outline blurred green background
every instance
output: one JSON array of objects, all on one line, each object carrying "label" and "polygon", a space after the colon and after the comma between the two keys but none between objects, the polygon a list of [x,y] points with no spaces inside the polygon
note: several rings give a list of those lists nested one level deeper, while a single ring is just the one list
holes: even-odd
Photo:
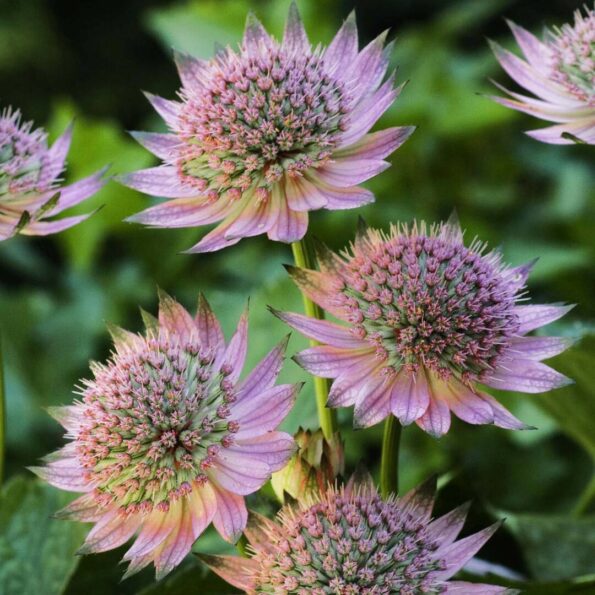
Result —
[{"label": "blurred green background", "polygon": [[[401,97],[382,119],[378,126],[416,124],[418,132],[391,157],[393,167],[368,184],[378,197],[376,203],[356,212],[316,212],[311,218],[313,232],[336,249],[350,241],[359,214],[378,227],[399,220],[446,218],[455,207],[470,239],[475,234],[502,250],[512,264],[540,257],[529,284],[534,301],[578,303],[578,307],[549,333],[575,336],[581,341],[552,364],[577,380],[573,386],[544,395],[501,395],[504,403],[537,431],[514,433],[490,427],[473,427],[455,422],[448,436],[437,442],[414,427],[405,429],[401,466],[405,489],[434,472],[443,476],[438,512],[472,498],[474,504],[466,532],[484,526],[496,517],[507,516],[506,525],[480,554],[483,559],[505,566],[529,580],[531,593],[595,593],[595,521],[585,502],[595,458],[595,290],[594,174],[592,146],[544,146],[521,133],[542,123],[498,106],[481,94],[495,92],[488,78],[509,83],[487,47],[486,36],[513,48],[505,16],[539,33],[545,24],[562,24],[578,6],[566,0],[492,1],[364,0],[355,2],[362,44],[388,27],[397,39],[393,59],[400,81],[410,81]],[[301,298],[287,278],[281,263],[292,261],[289,248],[256,237],[214,255],[181,255],[205,232],[201,230],[150,230],[121,222],[123,218],[151,204],[152,199],[111,182],[79,211],[106,206],[88,221],[60,235],[43,239],[16,238],[0,244],[0,319],[8,409],[7,480],[0,501],[0,594],[231,593],[191,557],[163,584],[154,586],[150,570],[120,584],[123,568],[116,565],[124,550],[80,559],[74,555],[88,527],[48,518],[68,497],[38,483],[25,468],[62,444],[61,430],[43,408],[71,402],[76,381],[88,374],[88,360],[105,360],[110,349],[105,320],[135,331],[141,328],[138,306],[154,312],[158,285],[192,309],[200,289],[206,293],[229,335],[249,295],[251,299],[249,367],[287,331],[265,308],[301,310]],[[56,136],[76,117],[74,141],[68,160],[67,181],[74,181],[110,162],[113,175],[152,165],[154,159],[126,134],[126,130],[160,130],[162,125],[142,95],[141,88],[172,98],[179,85],[171,57],[171,47],[208,58],[216,41],[225,44],[239,41],[247,10],[253,9],[269,29],[281,35],[287,0],[101,1],[0,0],[0,106],[12,105]],[[327,43],[353,6],[350,1],[299,0],[311,41]],[[381,428],[352,432],[350,411],[341,411],[349,472],[361,459],[377,472]],[[290,431],[317,425],[311,383],[284,427]],[[210,532],[195,545],[197,551],[224,551],[222,540]],[[306,374],[290,361],[283,372],[284,380],[306,380]],[[266,493],[249,498],[252,506],[273,510]],[[304,340],[293,335],[290,352],[303,348]]]}]

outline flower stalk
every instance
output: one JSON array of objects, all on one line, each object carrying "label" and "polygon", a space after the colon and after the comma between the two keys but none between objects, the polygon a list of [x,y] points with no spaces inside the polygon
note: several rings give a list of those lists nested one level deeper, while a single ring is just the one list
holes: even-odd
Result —
[{"label": "flower stalk", "polygon": [[399,479],[398,477],[400,442],[402,426],[393,415],[389,415],[386,419],[384,426],[384,431],[381,456],[380,487],[381,495],[385,499],[392,494],[397,494],[399,489]]},{"label": "flower stalk", "polygon": [[589,509],[592,503],[595,499],[595,472],[590,481],[585,488],[581,494],[573,510],[573,514],[575,517],[579,517],[585,514]]},{"label": "flower stalk", "polygon": [[4,373],[2,354],[1,336],[0,338],[0,486],[2,485],[4,476],[5,446],[6,439],[5,435],[6,425],[6,401],[5,396]]},{"label": "flower stalk", "polygon": [[[320,426],[326,439],[330,441],[337,428],[336,415],[335,411],[327,407],[327,403],[329,391],[329,379],[313,376],[318,415]],[[307,235],[302,240],[291,243],[295,265],[301,268],[314,269],[316,260],[313,249]],[[321,309],[302,291],[305,315],[320,320],[324,319],[324,315]],[[313,347],[319,345],[319,342],[311,339],[310,343]]]}]

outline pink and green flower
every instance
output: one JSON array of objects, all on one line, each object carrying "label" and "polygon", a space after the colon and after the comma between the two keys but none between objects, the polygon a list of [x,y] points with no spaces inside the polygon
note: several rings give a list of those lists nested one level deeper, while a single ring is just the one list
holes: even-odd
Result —
[{"label": "pink and green flower", "polygon": [[511,268],[504,264],[498,251],[487,252],[484,244],[476,239],[467,248],[457,221],[428,227],[424,224],[392,226],[388,234],[374,229],[362,230],[349,250],[339,255],[321,247],[319,271],[289,267],[292,278],[307,296],[344,324],[320,320],[293,313],[273,312],[292,327],[322,344],[300,352],[294,359],[313,375],[334,379],[327,404],[331,407],[355,405],[354,425],[368,427],[394,414],[404,426],[413,423],[438,438],[449,430],[452,413],[470,424],[492,424],[513,430],[526,427],[480,386],[535,394],[566,385],[570,380],[541,362],[565,350],[572,342],[562,337],[528,336],[529,332],[562,317],[572,306],[520,304],[532,264]]},{"label": "pink and green flower", "polygon": [[250,594],[263,593],[294,595],[388,595],[395,593],[406,595],[447,593],[493,595],[513,592],[502,587],[450,580],[486,543],[498,527],[499,523],[457,541],[465,520],[469,505],[464,505],[437,519],[432,519],[436,482],[430,481],[400,498],[393,496],[383,500],[370,482],[357,484],[352,480],[343,489],[330,486],[306,502],[293,506],[284,506],[274,522],[253,513],[245,533],[249,543],[249,558],[226,556],[200,556],[212,569],[232,585]]},{"label": "pink and green flower", "polygon": [[65,490],[85,493],[56,515],[61,518],[95,523],[79,553],[87,554],[111,550],[136,537],[123,559],[130,562],[126,577],[153,563],[159,579],[173,569],[190,551],[192,545],[211,522],[224,539],[234,543],[244,530],[247,518],[244,496],[260,489],[273,472],[283,467],[296,448],[292,436],[276,430],[291,408],[300,387],[296,385],[274,385],[283,361],[286,340],[280,343],[241,381],[240,377],[247,351],[247,311],[242,315],[233,338],[226,344],[219,322],[202,295],[195,318],[169,296],[161,294],[158,320],[143,312],[147,329],[144,337],[113,326],[115,351],[107,364],[92,364],[93,380],[82,380],[81,399],[73,405],[57,408],[51,412],[65,428],[68,444],[48,457],[46,466],[32,469],[52,485]]},{"label": "pink and green flower", "polygon": [[189,251],[210,252],[235,244],[245,237],[267,234],[270,239],[285,242],[299,241],[307,232],[309,211],[321,209],[350,209],[373,202],[373,194],[358,185],[390,166],[385,159],[412,134],[414,127],[395,127],[372,133],[368,132],[399,95],[402,87],[394,88],[394,74],[385,80],[392,45],[385,47],[386,34],[382,34],[360,51],[354,14],[348,18],[328,47],[311,46],[296,6],[292,2],[282,42],[275,41],[252,14],[248,18],[243,40],[237,51],[227,46],[209,61],[178,54],[176,60],[182,84],[177,102],[149,95],[149,99],[170,130],[167,134],[133,133],[139,142],[164,161],[162,165],[123,176],[123,183],[144,193],[174,199],[150,208],[128,219],[154,227],[198,227],[215,223],[219,224]]},{"label": "pink and green flower", "polygon": [[546,143],[569,144],[576,142],[595,144],[595,10],[585,7],[584,16],[578,9],[575,13],[574,25],[564,24],[561,28],[547,31],[542,41],[523,28],[513,23],[509,23],[515,38],[524,55],[524,60],[494,43],[492,46],[499,62],[512,79],[536,97],[531,97],[511,91],[498,85],[510,98],[492,97],[504,106],[556,123],[552,126],[527,132],[529,136]]},{"label": "pink and green flower", "polygon": [[59,232],[75,225],[88,218],[89,214],[67,217],[55,220],[51,219],[65,210],[78,204],[100,190],[104,183],[102,179],[105,170],[67,186],[61,186],[61,175],[64,170],[72,135],[71,126],[49,147],[46,132],[42,129],[33,129],[32,122],[22,122],[20,111],[7,108],[0,113],[0,242],[18,234],[42,236]]}]

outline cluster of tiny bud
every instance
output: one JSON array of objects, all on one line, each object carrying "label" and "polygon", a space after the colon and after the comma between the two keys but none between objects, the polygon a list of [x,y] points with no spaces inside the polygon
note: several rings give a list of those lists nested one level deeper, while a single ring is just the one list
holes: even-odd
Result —
[{"label": "cluster of tiny bud", "polygon": [[433,227],[428,234],[423,224],[410,229],[392,227],[389,236],[371,230],[351,254],[345,254],[346,265],[338,284],[337,303],[353,326],[351,330],[359,338],[370,342],[375,348],[378,359],[386,363],[382,372],[391,376],[403,368],[415,373],[422,365],[446,380],[454,376],[466,382],[478,380],[483,372],[493,368],[519,326],[514,309],[519,285],[507,280],[498,253],[483,254],[484,246],[476,240],[467,248],[461,238],[449,234],[446,226]]},{"label": "cluster of tiny bud", "polygon": [[30,192],[43,192],[49,189],[56,176],[51,174],[48,167],[50,159],[48,154],[47,135],[43,129],[32,129],[32,122],[21,122],[21,115],[18,110],[14,111],[7,107],[0,115],[0,197],[20,196]]},{"label": "cluster of tiny bud", "polygon": [[86,410],[74,444],[77,454],[99,505],[117,504],[125,513],[150,512],[154,507],[167,512],[172,501],[189,493],[196,481],[200,486],[209,480],[206,474],[220,450],[231,445],[240,424],[230,420],[230,405],[235,401],[234,386],[227,377],[230,371],[225,365],[216,375],[213,370],[214,354],[201,348],[198,339],[188,339],[185,343],[163,334],[158,337],[139,338],[139,343],[132,349],[116,353],[107,365],[93,364],[94,380],[86,381],[82,395]]},{"label": "cluster of tiny bud", "polygon": [[556,30],[549,44],[551,51],[551,66],[553,79],[562,84],[574,95],[581,100],[587,102],[589,106],[595,107],[595,10],[590,10],[586,8],[584,17],[580,11],[576,11],[574,26],[567,24]]},{"label": "cluster of tiny bud", "polygon": [[181,95],[183,102],[175,131],[182,142],[173,163],[182,179],[213,200],[225,195],[228,199],[237,200],[249,191],[261,202],[269,198],[272,186],[285,175],[300,176],[305,170],[322,166],[329,159],[337,135],[347,124],[348,101],[343,84],[325,73],[324,60],[318,55],[287,54],[273,41],[257,55],[243,50],[238,54],[229,49],[208,63],[200,85],[182,88]]},{"label": "cluster of tiny bud", "polygon": [[371,488],[365,487],[349,493],[330,489],[315,503],[297,509],[286,509],[279,514],[281,524],[278,531],[270,531],[271,547],[257,552],[253,558],[257,563],[255,582],[259,593],[310,595],[388,595],[392,593],[411,595],[422,593],[441,593],[445,589],[432,578],[434,572],[444,569],[444,562],[436,557],[437,544],[429,536],[424,522],[406,510],[392,497],[385,501]]}]

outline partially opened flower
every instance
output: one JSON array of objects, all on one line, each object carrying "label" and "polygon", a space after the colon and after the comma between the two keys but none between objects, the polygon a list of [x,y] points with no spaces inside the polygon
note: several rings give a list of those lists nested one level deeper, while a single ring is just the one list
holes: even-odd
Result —
[{"label": "partially opened flower", "polygon": [[301,429],[293,436],[297,446],[297,450],[285,466],[273,474],[271,480],[271,485],[277,497],[281,503],[285,502],[287,495],[292,499],[299,500],[309,497],[313,492],[317,492],[324,488],[327,484],[332,483],[344,472],[344,446],[339,434],[335,433],[330,439],[326,439],[321,429],[314,431]]},{"label": "partially opened flower", "polygon": [[511,98],[493,97],[496,101],[509,107],[557,124],[552,126],[527,132],[532,137],[544,142],[556,144],[569,144],[575,142],[595,144],[595,10],[585,7],[585,15],[576,10],[574,25],[564,24],[561,28],[546,32],[542,41],[523,28],[513,23],[509,24],[526,60],[523,60],[493,42],[492,46],[501,65],[516,82],[533,94],[536,98],[516,93],[500,86]]},{"label": "partially opened flower", "polygon": [[384,80],[389,63],[391,46],[384,47],[386,34],[381,35],[360,51],[354,15],[350,16],[327,48],[311,46],[296,7],[292,2],[282,43],[271,37],[253,15],[248,16],[243,42],[237,51],[222,48],[212,60],[201,60],[185,55],[175,56],[182,83],[179,102],[148,96],[169,127],[169,134],[134,133],[139,142],[163,160],[163,165],[124,176],[123,183],[149,194],[175,199],[136,214],[129,220],[156,227],[195,227],[220,222],[218,226],[189,251],[194,252],[214,251],[237,243],[242,238],[266,233],[270,239],[289,243],[303,238],[308,226],[308,211],[320,209],[351,209],[374,201],[373,194],[357,185],[390,166],[384,159],[413,133],[413,127],[392,128],[369,134],[369,130],[397,97],[401,88],[394,89],[394,75]]},{"label": "partially opened flower", "polygon": [[104,170],[68,186],[60,186],[60,176],[63,172],[72,134],[71,126],[49,148],[46,132],[42,129],[32,129],[32,122],[22,122],[20,111],[7,108],[0,113],[0,242],[19,233],[27,235],[46,235],[62,231],[86,219],[90,214],[68,217],[57,220],[46,220],[79,203],[98,191],[105,183],[101,180]]},{"label": "partially opened flower", "polygon": [[423,224],[392,226],[389,235],[374,229],[362,230],[350,250],[340,256],[321,248],[321,272],[289,267],[293,279],[310,298],[348,325],[312,319],[302,315],[275,312],[280,318],[307,336],[324,344],[305,350],[296,356],[296,361],[312,374],[335,379],[330,390],[328,404],[332,407],[355,405],[355,424],[361,427],[370,426],[393,414],[405,425],[414,422],[434,436],[444,435],[450,427],[451,412],[470,424],[491,424],[510,429],[526,427],[477,385],[483,384],[493,388],[531,393],[543,392],[566,384],[569,380],[540,361],[562,352],[570,343],[566,338],[525,336],[532,330],[560,318],[571,308],[561,305],[518,305],[531,265],[510,268],[503,264],[499,252],[486,252],[484,245],[476,239],[466,248],[458,222],[454,221],[428,228]]},{"label": "partially opened flower", "polygon": [[247,350],[247,316],[245,312],[231,341],[226,345],[221,328],[205,299],[201,296],[195,318],[169,296],[161,294],[159,321],[146,314],[147,331],[144,337],[114,327],[115,352],[106,365],[93,363],[94,380],[83,380],[82,401],[53,411],[66,430],[71,442],[48,458],[47,466],[33,470],[53,486],[84,494],[57,514],[63,518],[95,523],[79,553],[96,553],[116,548],[136,535],[136,539],[123,558],[130,562],[126,576],[154,562],[158,579],[169,572],[185,558],[195,540],[211,522],[225,540],[237,541],[248,519],[243,496],[257,491],[288,459],[295,449],[292,436],[275,430],[293,405],[298,385],[274,385],[281,368],[286,341],[274,348],[244,380],[239,380]]},{"label": "partially opened flower", "polygon": [[306,503],[282,509],[274,522],[254,514],[245,533],[249,542],[250,558],[226,556],[202,556],[203,560],[226,581],[250,594],[261,593],[308,595],[387,595],[391,594],[414,595],[421,593],[445,593],[493,595],[508,592],[503,587],[450,580],[488,540],[497,528],[497,524],[457,541],[465,520],[468,506],[464,505],[435,520],[431,518],[436,482],[430,481],[400,498],[390,497],[384,501],[371,484],[355,484],[351,481],[346,487],[339,489],[330,487]]}]

